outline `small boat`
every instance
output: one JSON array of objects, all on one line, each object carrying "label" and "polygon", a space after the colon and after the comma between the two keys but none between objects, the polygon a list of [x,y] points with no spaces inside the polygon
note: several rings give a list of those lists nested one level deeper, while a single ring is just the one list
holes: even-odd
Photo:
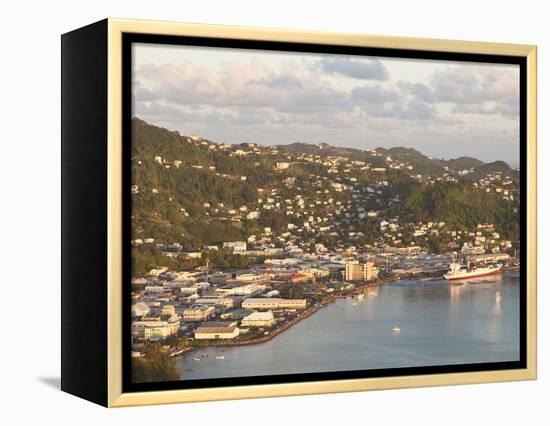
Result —
[{"label": "small boat", "polygon": [[216,356],[216,359],[219,360],[223,360],[224,359],[224,355],[220,355],[222,356]]},{"label": "small boat", "polygon": [[193,360],[196,361],[201,361],[201,358],[193,357]]},{"label": "small boat", "polygon": [[392,328],[392,332],[397,333],[399,333],[401,331],[400,327],[396,326]]}]

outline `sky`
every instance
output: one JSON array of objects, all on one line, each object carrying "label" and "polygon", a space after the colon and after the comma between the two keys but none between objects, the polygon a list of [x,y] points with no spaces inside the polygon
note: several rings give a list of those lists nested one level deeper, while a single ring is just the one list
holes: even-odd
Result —
[{"label": "sky", "polygon": [[153,124],[188,135],[196,135],[218,143],[256,143],[264,145],[287,144],[296,142],[319,143],[364,149],[401,146],[414,148],[427,155],[446,159],[469,156],[488,161],[503,160],[516,167],[519,162],[519,65],[510,65],[291,52],[146,44],[133,44],[133,115]]}]

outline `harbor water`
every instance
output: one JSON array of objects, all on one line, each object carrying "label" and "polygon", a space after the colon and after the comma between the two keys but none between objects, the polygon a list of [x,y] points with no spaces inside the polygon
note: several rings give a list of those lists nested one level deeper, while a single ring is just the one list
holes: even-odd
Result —
[{"label": "harbor water", "polygon": [[520,281],[518,272],[507,272],[500,275],[472,279],[464,282],[400,280],[367,290],[363,300],[347,298],[337,300],[265,343],[255,345],[205,348],[178,358],[175,363],[182,373],[182,380],[354,370],[510,361],[519,360],[519,333]]}]

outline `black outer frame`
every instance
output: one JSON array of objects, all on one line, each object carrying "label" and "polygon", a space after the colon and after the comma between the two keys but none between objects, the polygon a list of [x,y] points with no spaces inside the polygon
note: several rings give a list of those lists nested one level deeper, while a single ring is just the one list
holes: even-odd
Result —
[{"label": "black outer frame", "polygon": [[311,53],[326,53],[367,56],[509,64],[520,65],[520,229],[522,236],[527,236],[527,58],[512,56],[428,51],[300,43],[176,36],[124,33],[122,41],[122,89],[123,197],[122,221],[123,225],[123,296],[122,322],[123,374],[123,392],[137,392],[207,388],[231,386],[256,385],[350,379],[356,379],[481,371],[518,369],[527,368],[527,238],[523,237],[520,242],[520,361],[484,363],[364,370],[326,372],[231,378],[203,379],[148,383],[132,383],[130,358],[131,344],[131,248],[130,244],[131,238],[131,161],[132,77],[132,43],[139,43],[249,49]]},{"label": "black outer frame", "polygon": [[63,35],[61,39],[61,164],[61,319],[61,390],[105,406],[108,404],[107,331],[107,190],[107,130],[108,112],[107,107],[108,85],[108,20],[103,20]]}]

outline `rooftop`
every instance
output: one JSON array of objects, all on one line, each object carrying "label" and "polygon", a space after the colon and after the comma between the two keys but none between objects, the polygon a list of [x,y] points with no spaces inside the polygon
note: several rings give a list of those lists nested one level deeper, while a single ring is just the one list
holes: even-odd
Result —
[{"label": "rooftop", "polygon": [[274,318],[273,314],[270,310],[266,312],[255,312],[249,315],[244,318],[245,321],[266,321],[273,320]]}]

